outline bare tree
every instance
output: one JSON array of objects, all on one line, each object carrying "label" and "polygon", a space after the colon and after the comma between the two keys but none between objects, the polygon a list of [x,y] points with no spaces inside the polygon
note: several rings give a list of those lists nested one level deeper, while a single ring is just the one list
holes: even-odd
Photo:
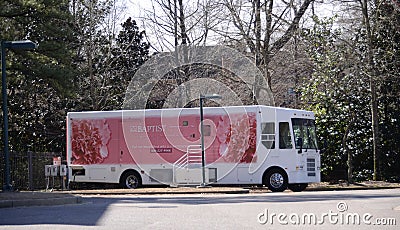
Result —
[{"label": "bare tree", "polygon": [[191,1],[175,0],[151,0],[151,8],[147,9],[143,9],[144,15],[140,18],[142,19],[144,28],[148,31],[150,39],[152,39],[152,48],[158,52],[171,51],[180,45],[201,45],[206,43],[210,25],[212,22],[213,9],[210,1],[204,0]]},{"label": "bare tree", "polygon": [[269,86],[260,85],[261,79],[256,81],[255,92],[257,98],[261,89],[267,87],[271,87],[271,79],[270,64],[275,55],[286,45],[293,36],[299,27],[300,21],[313,0],[295,1],[254,0],[248,1],[224,0],[219,4],[224,14],[220,14],[221,26],[213,28],[215,32],[224,38],[224,42],[234,45],[238,45],[242,48],[244,52],[248,52],[254,57],[256,65],[264,72],[264,76]]}]

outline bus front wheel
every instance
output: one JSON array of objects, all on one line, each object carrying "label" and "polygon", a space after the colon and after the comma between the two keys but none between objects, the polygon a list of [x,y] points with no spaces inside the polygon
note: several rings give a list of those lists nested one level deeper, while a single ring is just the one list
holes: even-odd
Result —
[{"label": "bus front wheel", "polygon": [[271,169],[265,176],[265,178],[264,180],[266,184],[267,187],[273,192],[282,192],[288,188],[288,178],[286,174],[282,169],[274,168],[275,169]]}]

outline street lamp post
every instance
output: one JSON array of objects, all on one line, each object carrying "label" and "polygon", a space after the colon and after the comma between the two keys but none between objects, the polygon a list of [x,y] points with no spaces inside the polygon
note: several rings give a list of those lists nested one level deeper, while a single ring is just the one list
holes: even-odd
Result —
[{"label": "street lamp post", "polygon": [[3,186],[3,191],[12,191],[12,186],[10,182],[10,160],[8,144],[8,119],[7,96],[6,73],[6,48],[13,49],[25,49],[23,50],[33,49],[37,48],[37,45],[31,41],[27,40],[22,41],[1,41],[1,48],[2,82],[2,88],[3,110],[4,128],[3,132],[4,138],[4,146],[5,164],[5,183]]},{"label": "street lamp post", "polygon": [[208,99],[219,99],[223,98],[221,96],[217,94],[209,95],[201,95],[201,93],[199,98],[200,110],[200,124],[201,142],[201,146],[202,156],[201,154],[202,160],[202,182],[200,186],[198,187],[204,187],[206,186],[205,177],[205,152],[204,141],[203,122],[203,100]]}]

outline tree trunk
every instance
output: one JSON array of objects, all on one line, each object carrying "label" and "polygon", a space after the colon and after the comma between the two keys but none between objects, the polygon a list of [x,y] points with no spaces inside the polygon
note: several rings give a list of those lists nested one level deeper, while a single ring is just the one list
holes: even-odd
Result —
[{"label": "tree trunk", "polygon": [[188,43],[188,39],[186,30],[185,19],[184,10],[182,0],[178,0],[179,5],[180,17],[179,15],[180,23],[181,35],[182,41],[182,45],[187,45]]},{"label": "tree trunk", "polygon": [[353,171],[353,165],[352,154],[348,149],[347,144],[347,140],[349,132],[355,121],[355,113],[353,112],[350,119],[348,126],[345,128],[345,132],[342,141],[342,145],[344,150],[344,154],[347,154],[348,160],[347,158],[348,174],[348,179],[347,177],[348,183],[354,183],[353,176],[352,177]]},{"label": "tree trunk", "polygon": [[178,40],[178,23],[177,6],[177,0],[174,0],[174,16],[173,14],[174,20],[174,42],[175,48],[179,45]]},{"label": "tree trunk", "polygon": [[94,75],[93,64],[93,60],[94,44],[93,38],[94,34],[91,33],[95,30],[94,27],[95,23],[94,22],[93,2],[91,1],[89,5],[89,28],[90,32],[89,36],[89,43],[87,47],[88,70],[88,71],[90,82],[90,97],[92,110],[98,110],[96,102],[95,88],[96,84]]},{"label": "tree trunk", "polygon": [[[187,35],[186,26],[185,21],[186,21],[184,13],[184,8],[182,0],[178,0],[180,15],[179,13],[181,35],[182,41],[182,50],[184,63],[187,64],[189,60],[188,59],[188,46],[190,42]],[[191,90],[189,84],[186,84],[185,91],[185,95],[184,95],[186,100],[184,100],[182,96],[180,96],[178,107],[184,107],[183,101],[187,101],[190,99],[190,94]],[[184,72],[183,77],[180,73],[180,83],[177,87],[188,80],[188,73],[185,69],[187,68],[181,68]],[[179,89],[179,94],[181,95],[182,94],[181,89],[180,87]]]},{"label": "tree trunk", "polygon": [[371,110],[373,145],[373,155],[374,171],[373,180],[379,180],[381,179],[379,163],[380,154],[379,145],[379,129],[378,125],[379,125],[377,96],[376,83],[375,78],[377,74],[376,73],[373,54],[374,47],[373,46],[373,38],[368,10],[367,0],[360,0],[360,1],[362,7],[362,11],[364,19],[364,23],[366,28],[368,44],[368,58],[370,70],[369,73],[369,79],[371,95],[371,103],[370,101]]},{"label": "tree trunk", "polygon": [[269,89],[272,90],[271,77],[271,75],[269,71],[269,66],[271,58],[270,46],[269,45],[271,41],[272,31],[272,13],[274,4],[274,0],[269,0],[264,3],[266,15],[265,14],[266,20],[266,28],[264,40],[263,54],[264,68],[264,76],[268,84]]}]

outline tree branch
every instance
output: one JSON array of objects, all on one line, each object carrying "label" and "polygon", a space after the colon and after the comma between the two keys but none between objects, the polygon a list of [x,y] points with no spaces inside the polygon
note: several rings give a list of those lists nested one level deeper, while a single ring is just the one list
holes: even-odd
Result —
[{"label": "tree branch", "polygon": [[275,42],[273,44],[271,48],[271,53],[272,55],[278,51],[289,41],[293,34],[298,28],[299,22],[302,17],[306,11],[308,7],[314,0],[305,0],[296,14],[291,24],[282,37]]}]

